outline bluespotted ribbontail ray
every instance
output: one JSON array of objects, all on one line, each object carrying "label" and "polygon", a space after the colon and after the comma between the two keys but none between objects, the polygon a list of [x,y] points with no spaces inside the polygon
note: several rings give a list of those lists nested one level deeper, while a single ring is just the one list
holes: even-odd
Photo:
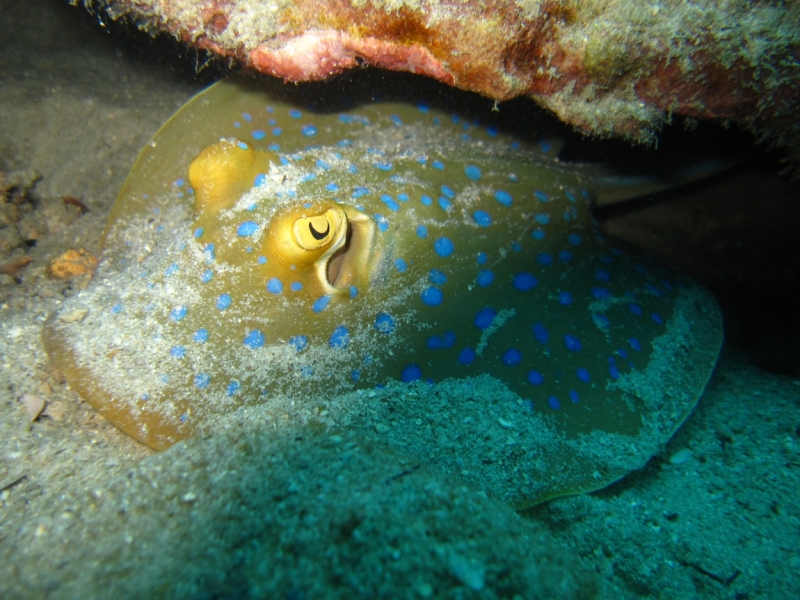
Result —
[{"label": "bluespotted ribbontail ray", "polygon": [[[44,336],[48,354],[79,394],[125,432],[159,450],[199,432],[211,432],[243,410],[280,404],[287,398],[304,407],[358,388],[491,375],[513,392],[520,418],[545,423],[566,440],[601,432],[628,440],[666,441],[694,407],[713,369],[722,339],[721,316],[711,295],[690,280],[630,254],[604,239],[594,227],[588,204],[597,193],[589,171],[572,169],[506,134],[421,105],[377,102],[337,114],[316,113],[278,100],[267,85],[231,78],[207,89],[176,113],[142,152],[120,194],[107,227],[102,264],[91,286],[71,299],[47,323]],[[524,503],[559,494],[599,488],[623,474],[579,457],[547,456],[546,450],[538,462],[573,475],[518,495]]]}]

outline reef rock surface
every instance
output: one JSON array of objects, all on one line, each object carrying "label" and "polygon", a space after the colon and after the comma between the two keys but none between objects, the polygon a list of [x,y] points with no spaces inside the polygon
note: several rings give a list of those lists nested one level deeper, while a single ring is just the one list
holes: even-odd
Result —
[{"label": "reef rock surface", "polygon": [[797,117],[800,100],[800,65],[794,57],[800,55],[800,3],[795,1],[637,0],[269,0],[71,0],[107,11],[112,18],[128,17],[150,31],[164,31],[218,55],[232,57],[257,70],[292,81],[318,80],[364,64],[426,75],[446,83],[502,101],[525,94],[556,113],[563,120],[588,133],[623,136],[636,141],[649,141],[671,114],[736,121],[781,141],[795,143],[800,139],[800,122]]}]

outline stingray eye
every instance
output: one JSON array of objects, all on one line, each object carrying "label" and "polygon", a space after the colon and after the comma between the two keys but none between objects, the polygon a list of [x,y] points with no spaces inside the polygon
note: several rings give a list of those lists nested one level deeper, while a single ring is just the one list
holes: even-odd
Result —
[{"label": "stingray eye", "polygon": [[303,216],[295,221],[293,229],[295,241],[300,248],[307,251],[316,250],[330,245],[335,237],[340,225],[336,212],[329,210],[320,215],[308,216]]},{"label": "stingray eye", "polygon": [[326,221],[327,226],[325,230],[321,232],[316,230],[314,226],[313,222],[309,222],[309,229],[312,236],[317,240],[322,240],[327,236],[330,231],[330,223]]}]

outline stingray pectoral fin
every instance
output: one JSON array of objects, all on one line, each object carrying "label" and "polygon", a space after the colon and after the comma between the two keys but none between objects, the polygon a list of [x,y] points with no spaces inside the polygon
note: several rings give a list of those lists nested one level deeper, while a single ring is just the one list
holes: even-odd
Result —
[{"label": "stingray pectoral fin", "polygon": [[195,211],[197,216],[213,215],[224,209],[231,208],[243,194],[251,189],[257,177],[268,172],[272,161],[276,163],[280,160],[274,153],[257,151],[246,145],[228,140],[222,140],[203,149],[190,165],[188,175],[190,183],[195,193]]},{"label": "stingray pectoral fin", "polygon": [[[144,396],[137,405],[119,401],[118,394],[122,388],[107,385],[110,379],[98,378],[86,358],[74,343],[74,328],[83,325],[69,320],[69,314],[55,313],[45,323],[42,335],[45,350],[52,365],[63,374],[77,394],[123,432],[154,449],[163,450],[196,432],[196,422],[182,422],[179,416],[186,408],[187,401],[174,400],[172,404],[172,415],[165,415],[164,406],[150,404]],[[94,357],[106,361],[104,368],[112,372],[120,365],[124,364],[124,354],[131,349],[110,349],[104,357]],[[121,368],[118,380],[124,380],[125,372]]]}]

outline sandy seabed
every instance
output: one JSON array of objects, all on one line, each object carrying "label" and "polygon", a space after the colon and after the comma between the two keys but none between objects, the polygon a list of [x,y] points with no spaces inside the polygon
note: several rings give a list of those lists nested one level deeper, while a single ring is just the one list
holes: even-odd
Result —
[{"label": "sandy seabed", "polygon": [[[53,0],[4,1],[0,31],[0,170],[25,186],[40,176],[28,191],[30,208],[14,225],[25,241],[2,237],[3,265],[27,256],[33,261],[13,274],[0,275],[0,597],[142,597],[197,598],[514,597],[800,598],[800,508],[797,497],[800,456],[800,388],[796,318],[788,316],[784,338],[761,336],[758,344],[728,342],[704,398],[685,426],[647,466],[601,492],[559,499],[519,514],[455,478],[442,477],[425,464],[364,443],[345,431],[330,436],[313,429],[266,439],[255,430],[230,431],[156,454],[124,435],[80,400],[47,364],[40,337],[43,321],[81,284],[50,278],[46,266],[68,248],[83,248],[97,254],[107,214],[140,148],[174,111],[214,78],[210,70],[193,75],[193,57],[156,56],[155,51],[176,46],[110,34],[80,11]],[[763,310],[728,301],[737,284],[753,289],[754,263],[738,261],[732,223],[764,221],[752,207],[782,198],[797,207],[798,189],[763,167],[743,169],[638,212],[608,215],[605,228],[691,271],[715,290],[728,290],[720,300],[736,339],[751,342],[753,325],[741,324],[748,312]],[[785,266],[788,295],[800,265],[796,241],[773,258]],[[765,228],[779,239],[798,216],[773,208]],[[20,398],[27,394],[45,399],[42,415],[31,424]],[[729,221],[713,214],[713,200],[726,203]],[[778,366],[795,377],[764,372],[755,363]],[[65,196],[79,198],[89,210],[62,203]],[[772,251],[766,243],[749,254]],[[134,51],[139,42],[151,50]]]}]

